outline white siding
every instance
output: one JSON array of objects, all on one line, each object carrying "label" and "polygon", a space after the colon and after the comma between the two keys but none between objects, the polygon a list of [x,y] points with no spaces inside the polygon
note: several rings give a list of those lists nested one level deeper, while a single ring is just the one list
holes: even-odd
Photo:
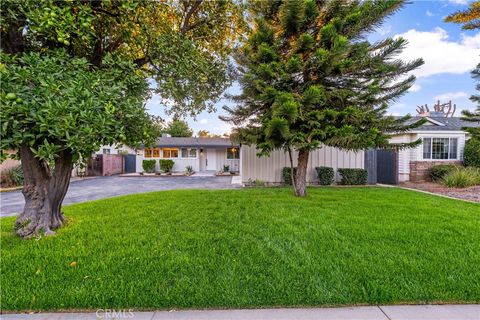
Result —
[{"label": "white siding", "polygon": [[[287,153],[282,151],[275,151],[268,157],[257,157],[257,149],[253,146],[241,146],[241,170],[242,182],[245,183],[250,179],[254,180],[259,179],[267,183],[282,183],[282,168],[290,166],[289,158]],[[307,171],[307,182],[312,183],[317,182],[315,167],[322,166],[328,166],[334,168],[335,172],[339,168],[364,168],[364,151],[352,152],[342,151],[338,149],[324,146],[325,147],[315,150],[310,153]],[[297,166],[297,153],[293,152],[294,166]],[[338,181],[338,172],[335,177]]]}]

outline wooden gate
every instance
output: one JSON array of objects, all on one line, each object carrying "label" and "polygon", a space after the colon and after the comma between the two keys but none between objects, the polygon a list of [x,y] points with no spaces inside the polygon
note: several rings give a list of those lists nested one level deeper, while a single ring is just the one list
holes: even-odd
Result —
[{"label": "wooden gate", "polygon": [[376,167],[377,177],[377,183],[386,184],[398,184],[398,152],[391,150],[377,150],[376,159],[377,169]]}]

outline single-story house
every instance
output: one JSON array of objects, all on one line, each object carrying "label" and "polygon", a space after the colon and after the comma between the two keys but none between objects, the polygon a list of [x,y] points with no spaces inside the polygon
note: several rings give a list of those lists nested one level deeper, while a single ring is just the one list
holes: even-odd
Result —
[{"label": "single-story house", "polygon": [[[172,171],[177,172],[185,171],[187,166],[191,166],[195,172],[204,171],[219,171],[223,170],[224,166],[229,166],[230,171],[240,172],[240,145],[233,143],[229,138],[204,138],[190,137],[186,138],[178,137],[160,137],[154,147],[148,148],[142,148],[137,151],[136,172],[143,172],[142,164],[143,160],[150,159],[170,159],[174,161],[174,165]],[[159,160],[156,163],[156,170],[159,170]]]},{"label": "single-story house", "polygon": [[[424,116],[426,123],[415,129],[407,133],[395,136],[391,141],[393,143],[403,143],[412,142],[421,139],[422,143],[415,148],[406,149],[398,152],[398,179],[400,182],[405,181],[417,182],[426,180],[428,173],[428,169],[434,165],[449,163],[461,163],[463,160],[463,153],[465,144],[469,137],[468,133],[461,129],[467,127],[480,127],[480,123],[463,121],[460,117],[447,117],[441,114],[432,112],[431,115]],[[410,121],[418,120],[417,116]]]}]

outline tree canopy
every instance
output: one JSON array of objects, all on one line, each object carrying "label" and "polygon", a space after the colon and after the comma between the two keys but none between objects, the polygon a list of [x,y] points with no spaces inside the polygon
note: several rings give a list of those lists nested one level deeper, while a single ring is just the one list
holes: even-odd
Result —
[{"label": "tree canopy", "polygon": [[451,22],[459,24],[463,24],[462,29],[467,30],[477,29],[480,28],[480,1],[474,1],[469,4],[468,10],[458,11],[447,16],[445,19],[446,22]]},{"label": "tree canopy", "polygon": [[[306,166],[309,152],[314,149],[326,145],[348,150],[358,150],[377,147],[393,147],[389,142],[392,132],[402,132],[410,129],[403,124],[409,117],[398,119],[387,115],[388,104],[407,91],[414,82],[415,77],[405,75],[423,63],[421,59],[408,62],[399,61],[396,56],[407,44],[405,39],[387,39],[371,44],[363,37],[382,23],[384,19],[401,8],[403,1],[340,1],[319,2],[311,0],[287,0],[283,1],[266,1],[255,3],[250,7],[255,18],[254,27],[247,40],[235,54],[235,59],[239,67],[241,94],[231,98],[238,105],[234,108],[224,107],[229,115],[221,118],[236,125],[243,141],[256,144],[261,155],[268,155],[272,150],[283,149],[291,153],[292,148],[298,152],[298,168],[294,183],[297,195],[305,195]],[[409,143],[395,147],[409,147]]]},{"label": "tree canopy", "polygon": [[178,119],[174,119],[169,123],[163,133],[167,133],[173,137],[192,137],[193,135],[193,131],[188,125],[186,121]]}]

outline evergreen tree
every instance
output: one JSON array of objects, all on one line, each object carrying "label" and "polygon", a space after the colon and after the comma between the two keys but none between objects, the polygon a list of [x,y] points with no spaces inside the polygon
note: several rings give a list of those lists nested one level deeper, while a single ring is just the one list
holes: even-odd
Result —
[{"label": "evergreen tree", "polygon": [[[235,55],[240,75],[241,94],[230,98],[238,104],[233,108],[223,107],[229,114],[221,118],[237,126],[236,130],[243,142],[256,144],[260,155],[268,155],[272,150],[281,149],[289,152],[295,195],[306,196],[306,171],[310,151],[325,145],[336,147],[347,150],[359,150],[377,147],[388,148],[400,148],[412,146],[418,143],[395,145],[389,144],[390,133],[403,132],[414,127],[420,123],[409,126],[404,125],[409,116],[398,119],[386,115],[388,104],[408,90],[414,82],[415,76],[404,77],[406,73],[423,64],[421,59],[410,62],[403,62],[394,57],[407,45],[404,39],[387,39],[372,44],[365,40],[364,36],[379,26],[384,19],[401,8],[403,1],[346,1],[285,0],[254,3],[251,8],[256,23],[247,40]],[[295,176],[293,168],[293,150],[298,152],[297,170]]]},{"label": "evergreen tree", "polygon": [[192,137],[193,133],[193,130],[188,126],[187,122],[179,119],[174,119],[168,125],[165,131],[165,133],[169,134],[173,137]]},{"label": "evergreen tree", "polygon": [[[464,115],[463,119],[467,121],[476,122],[480,122],[480,94],[475,94],[470,97],[470,100],[477,104],[476,110],[472,112],[465,110],[461,113]],[[477,81],[476,88],[477,92],[480,92],[480,64],[478,64],[476,68],[472,71],[472,77]],[[480,128],[465,128],[468,132],[472,134],[473,137],[480,139]]]}]

